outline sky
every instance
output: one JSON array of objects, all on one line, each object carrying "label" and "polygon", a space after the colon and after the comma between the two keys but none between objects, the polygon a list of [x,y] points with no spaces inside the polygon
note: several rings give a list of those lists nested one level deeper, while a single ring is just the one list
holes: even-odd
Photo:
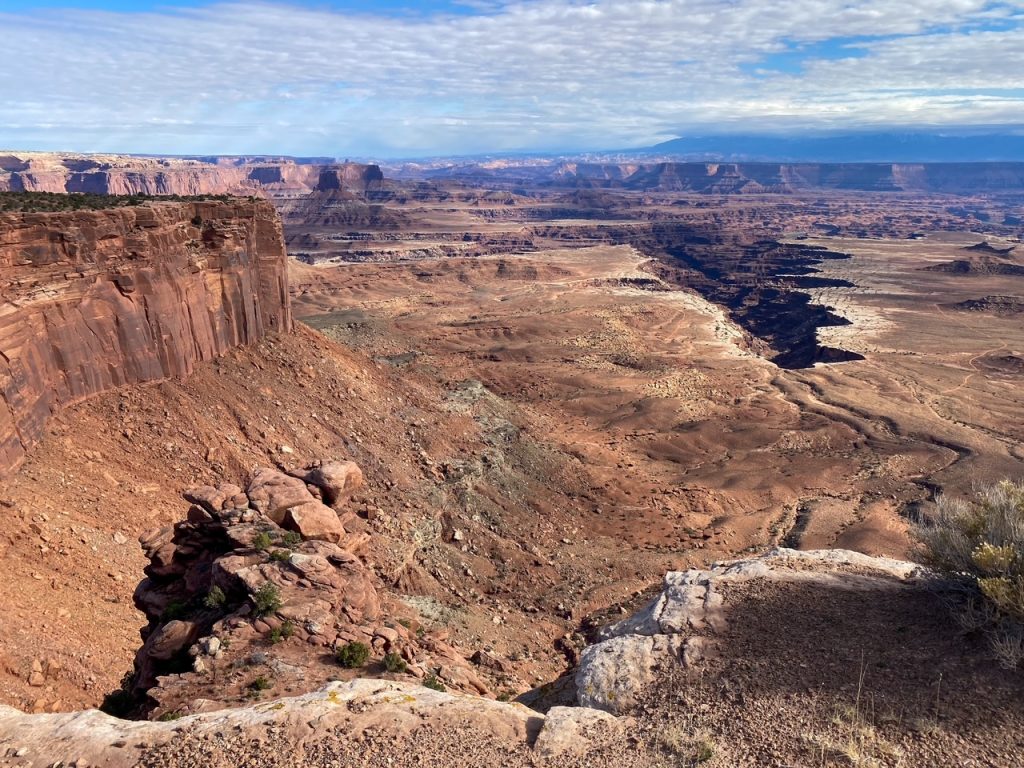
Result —
[{"label": "sky", "polygon": [[865,130],[1024,131],[1024,0],[512,0],[245,2],[184,0],[0,0],[0,33],[5,43],[0,83],[0,148],[174,154],[280,154],[372,158],[512,152],[561,152],[643,147],[681,135],[760,132],[793,135]]}]

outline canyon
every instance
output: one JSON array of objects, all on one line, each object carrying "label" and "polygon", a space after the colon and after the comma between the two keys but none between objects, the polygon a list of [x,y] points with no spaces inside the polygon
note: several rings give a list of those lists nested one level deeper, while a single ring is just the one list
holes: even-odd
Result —
[{"label": "canyon", "polygon": [[[722,574],[710,564],[786,547],[750,585],[722,586],[729,630],[710,614],[675,613],[723,653],[677,673],[654,661],[635,727],[647,765],[665,756],[658,732],[693,725],[664,718],[681,695],[717,729],[717,763],[816,760],[793,726],[773,734],[765,725],[843,706],[858,683],[857,652],[869,654],[869,684],[887,711],[946,721],[919,738],[894,720],[877,728],[920,765],[944,765],[958,728],[991,766],[1013,764],[1017,683],[986,668],[973,641],[937,619],[937,599],[890,561],[798,553],[828,548],[903,560],[915,556],[907,529],[938,493],[965,494],[976,483],[1024,475],[1023,193],[1014,167],[807,167],[724,164],[406,169],[389,178],[376,166],[266,158],[92,159],[111,168],[87,168],[64,156],[49,183],[131,194],[240,194],[261,199],[136,200],[105,210],[0,214],[6,320],[1,331],[7,410],[0,546],[7,576],[0,588],[0,698],[27,711],[57,713],[97,705],[109,694],[129,694],[137,716],[177,718],[196,756],[215,717],[265,718],[239,727],[256,740],[301,732],[302,709],[341,699],[360,728],[407,711],[434,724],[426,736],[398,728],[392,739],[410,748],[427,738],[426,764],[473,764],[466,743],[433,740],[470,694],[521,701],[547,715],[531,725],[510,709],[476,707],[481,727],[501,736],[479,748],[542,761],[561,727],[578,728],[563,706],[600,700],[577,681],[622,693],[614,674],[583,671],[603,644],[632,642],[685,655],[675,629],[640,630],[644,607],[664,589],[671,599]],[[908,630],[923,658],[936,653],[947,679],[982,681],[964,702],[933,704],[935,675],[897,649]],[[170,747],[174,722],[139,735],[147,765],[189,764]],[[333,660],[334,646],[358,641],[370,648],[375,689]],[[362,483],[336,498],[306,467],[357,465]],[[26,766],[70,757],[43,736],[7,746]],[[247,607],[263,582],[275,584],[286,606],[264,620]],[[600,721],[612,739],[593,753],[626,766],[619,721]],[[2,157],[8,184],[54,166]],[[828,622],[833,661],[807,647],[817,624]],[[261,476],[293,495],[278,513],[257,485]],[[243,743],[211,736],[222,759],[253,758]],[[309,760],[337,759],[347,747],[303,741]],[[970,718],[987,694],[1000,708],[988,731]],[[223,586],[228,604],[214,611],[204,604],[211,585]],[[366,736],[375,764],[395,754]],[[646,670],[632,650],[612,666]],[[34,721],[74,730],[73,715]],[[438,696],[413,683],[429,679],[449,689]],[[391,652],[401,655],[405,673],[383,667]],[[126,167],[151,164],[128,187]],[[288,697],[273,711],[259,696]]]}]

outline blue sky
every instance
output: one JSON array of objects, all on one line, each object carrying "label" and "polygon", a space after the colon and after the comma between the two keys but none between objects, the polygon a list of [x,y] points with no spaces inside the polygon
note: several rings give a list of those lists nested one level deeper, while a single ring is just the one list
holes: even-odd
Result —
[{"label": "blue sky", "polygon": [[5,65],[0,72],[0,148],[169,153],[278,153],[386,157],[502,151],[559,151],[644,146],[679,135],[756,131],[793,134],[857,130],[952,130],[981,125],[1017,131],[1024,123],[1024,0],[601,0],[443,0],[435,2],[324,0],[317,2],[183,2],[179,0],[0,0],[0,27],[5,33]]}]

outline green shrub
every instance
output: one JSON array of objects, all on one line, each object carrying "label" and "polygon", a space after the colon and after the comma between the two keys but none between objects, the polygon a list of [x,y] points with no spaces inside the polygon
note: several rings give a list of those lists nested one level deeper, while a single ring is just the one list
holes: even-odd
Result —
[{"label": "green shrub", "polygon": [[188,603],[183,601],[172,601],[164,609],[160,616],[160,621],[164,623],[184,618],[190,614],[190,607]]},{"label": "green shrub", "polygon": [[274,613],[281,608],[282,602],[278,587],[271,582],[267,581],[261,586],[252,597],[253,602],[256,610],[256,615],[260,617]]},{"label": "green shrub", "polygon": [[386,670],[390,673],[403,673],[407,671],[408,666],[405,660],[399,653],[393,652],[389,652],[384,656],[383,663]]},{"label": "green shrub", "polygon": [[218,609],[223,607],[226,603],[226,596],[223,590],[218,586],[213,586],[209,591],[203,601],[204,606],[209,609]]},{"label": "green shrub", "polygon": [[281,542],[282,546],[292,549],[298,546],[302,543],[302,538],[300,534],[294,531],[286,531],[281,538]]},{"label": "green shrub", "polygon": [[210,200],[225,201],[232,199],[226,195],[203,195],[189,196],[171,195],[159,196],[137,195],[125,196],[88,193],[69,193],[5,191],[0,193],[0,212],[52,212],[108,209],[129,206],[137,206],[148,201],[167,201],[174,202]]},{"label": "green shrub", "polygon": [[278,562],[288,562],[291,557],[291,551],[287,549],[275,549],[270,556],[271,561]]},{"label": "green shrub", "polygon": [[270,632],[269,637],[271,644],[277,644],[292,637],[294,635],[295,627],[292,621],[285,621],[285,622]]},{"label": "green shrub", "polygon": [[255,678],[248,686],[251,691],[261,691],[268,690],[273,687],[273,681],[262,675]]},{"label": "green shrub", "polygon": [[351,669],[363,667],[368,661],[370,654],[370,649],[366,644],[359,642],[350,642],[348,644],[338,647],[335,652],[336,661],[343,667]]},{"label": "green shrub", "polygon": [[157,719],[160,722],[165,722],[174,721],[179,719],[183,717],[182,713],[175,711],[169,711],[160,715]]},{"label": "green shrub", "polygon": [[266,551],[272,546],[273,540],[270,534],[264,531],[255,536],[253,542],[253,547],[259,551]]},{"label": "green shrub", "polygon": [[946,496],[938,498],[936,516],[916,527],[915,535],[920,544],[923,561],[937,572],[966,587],[973,596],[967,603],[967,613],[960,619],[965,628],[981,630],[990,635],[997,657],[1006,667],[1017,667],[1024,659],[1024,483],[1004,481],[983,489],[971,500],[954,499]]},{"label": "green shrub", "polygon": [[427,688],[437,691],[442,692],[446,691],[446,687],[440,680],[435,672],[431,672],[425,676],[422,682],[422,685]]}]

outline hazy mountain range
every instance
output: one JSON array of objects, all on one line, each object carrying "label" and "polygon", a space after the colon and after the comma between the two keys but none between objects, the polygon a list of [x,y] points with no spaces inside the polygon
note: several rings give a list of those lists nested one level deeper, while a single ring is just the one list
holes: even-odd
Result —
[{"label": "hazy mountain range", "polygon": [[807,162],[951,162],[1024,161],[1024,134],[1002,132],[962,135],[927,133],[874,132],[819,136],[719,135],[683,137],[664,142],[644,150],[633,150],[639,154],[672,155],[687,159],[756,160]]}]

